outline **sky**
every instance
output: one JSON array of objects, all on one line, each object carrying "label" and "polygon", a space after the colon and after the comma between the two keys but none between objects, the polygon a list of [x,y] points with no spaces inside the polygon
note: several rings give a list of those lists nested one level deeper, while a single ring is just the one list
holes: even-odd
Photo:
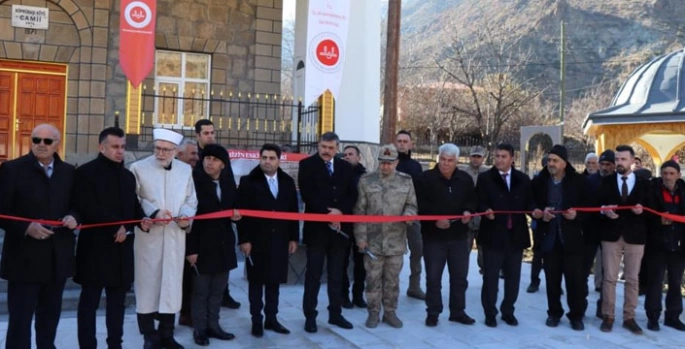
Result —
[{"label": "sky", "polygon": [[[283,20],[285,21],[290,20],[295,20],[296,4],[297,0],[283,0]],[[387,3],[388,0],[380,0],[381,3]]]}]

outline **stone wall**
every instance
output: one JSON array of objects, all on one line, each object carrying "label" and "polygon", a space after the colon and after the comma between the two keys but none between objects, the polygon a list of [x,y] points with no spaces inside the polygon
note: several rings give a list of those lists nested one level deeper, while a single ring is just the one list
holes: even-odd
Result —
[{"label": "stone wall", "polygon": [[[122,127],[125,122],[126,98],[126,80],[118,64],[120,0],[0,0],[0,58],[64,63],[68,65],[68,96],[65,137],[67,161],[74,163],[81,163],[93,157],[97,151],[97,135],[103,128],[114,124],[114,112],[120,111]],[[212,63],[211,76],[211,90],[274,94],[280,93],[282,0],[158,0],[156,45],[158,49],[206,53],[211,54]],[[50,8],[50,25],[48,30],[29,34],[22,28],[11,28],[10,9],[13,4]],[[150,87],[153,83],[154,73],[144,82]]]}]

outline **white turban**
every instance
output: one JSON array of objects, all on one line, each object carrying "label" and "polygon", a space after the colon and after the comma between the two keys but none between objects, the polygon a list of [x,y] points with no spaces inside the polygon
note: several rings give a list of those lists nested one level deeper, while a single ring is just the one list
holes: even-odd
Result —
[{"label": "white turban", "polygon": [[159,128],[153,130],[153,137],[154,141],[160,140],[169,142],[174,144],[178,146],[180,144],[184,137],[180,134],[176,132],[166,129]]}]

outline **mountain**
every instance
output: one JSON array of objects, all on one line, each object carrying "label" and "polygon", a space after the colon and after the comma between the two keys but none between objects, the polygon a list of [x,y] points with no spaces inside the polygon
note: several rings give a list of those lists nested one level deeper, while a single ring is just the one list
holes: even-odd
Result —
[{"label": "mountain", "polygon": [[[685,1],[681,0],[404,0],[402,12],[402,33],[401,54],[402,74],[418,74],[425,80],[437,75],[439,70],[435,69],[435,61],[450,55],[449,47],[455,38],[467,42],[477,40],[476,36],[486,27],[498,31],[497,39],[512,47],[519,47],[528,54],[525,69],[526,78],[533,79],[538,87],[554,91],[559,82],[559,55],[561,21],[565,23],[567,50],[567,88],[572,96],[602,81],[622,79],[633,69],[657,55],[682,48],[684,43],[685,25],[681,15],[685,12]],[[488,52],[481,52],[483,59],[490,59]]]}]

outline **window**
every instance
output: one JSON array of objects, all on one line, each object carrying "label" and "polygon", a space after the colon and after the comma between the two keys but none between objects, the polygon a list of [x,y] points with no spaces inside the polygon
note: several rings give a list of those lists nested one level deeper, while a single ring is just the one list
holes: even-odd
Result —
[{"label": "window", "polygon": [[156,94],[154,120],[155,126],[178,127],[193,127],[196,120],[209,117],[209,96],[211,60],[210,55],[184,52],[157,50],[155,65],[155,82]]}]

